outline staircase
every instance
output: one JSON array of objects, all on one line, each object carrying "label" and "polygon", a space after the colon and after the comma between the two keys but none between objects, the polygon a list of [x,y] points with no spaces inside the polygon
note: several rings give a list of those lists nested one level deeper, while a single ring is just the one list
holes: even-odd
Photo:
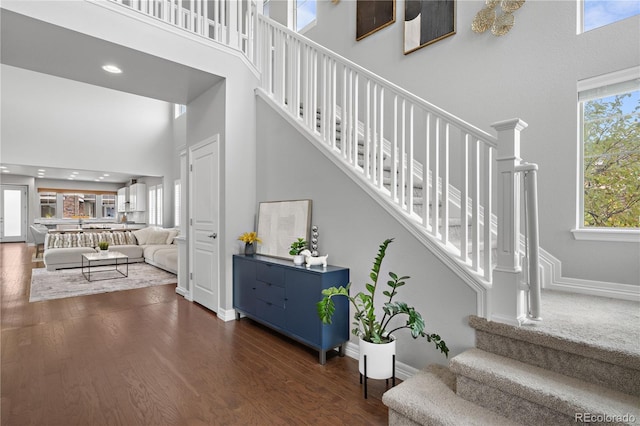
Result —
[{"label": "staircase", "polygon": [[532,327],[516,327],[489,321],[475,316],[469,317],[469,325],[476,330],[476,347],[451,359],[448,367],[430,366],[384,394],[383,401],[389,408],[389,424],[482,424],[569,425],[593,423],[640,424],[640,332],[637,327],[640,316],[635,302],[547,291],[544,295],[543,312],[545,323]]}]

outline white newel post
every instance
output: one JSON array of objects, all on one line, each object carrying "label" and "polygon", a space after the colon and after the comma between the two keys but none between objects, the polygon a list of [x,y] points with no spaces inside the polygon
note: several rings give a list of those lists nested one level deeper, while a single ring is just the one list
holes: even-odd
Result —
[{"label": "white newel post", "polygon": [[519,258],[520,220],[520,181],[515,168],[521,163],[520,152],[520,132],[529,125],[519,118],[491,124],[497,132],[498,146],[496,159],[497,199],[497,264],[493,271],[492,287],[490,291],[488,319],[494,321],[515,325],[521,325],[526,319],[526,293],[520,284],[522,271]]},{"label": "white newel post", "polygon": [[227,1],[228,15],[227,28],[228,32],[227,45],[234,47],[241,48],[240,43],[240,38],[238,32],[240,29],[238,23],[239,16],[241,16],[241,12],[239,10],[242,6],[242,2],[238,1]]}]

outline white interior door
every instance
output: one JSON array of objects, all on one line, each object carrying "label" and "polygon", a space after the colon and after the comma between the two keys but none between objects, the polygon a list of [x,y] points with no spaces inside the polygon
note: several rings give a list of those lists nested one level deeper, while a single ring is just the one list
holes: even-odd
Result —
[{"label": "white interior door", "polygon": [[2,185],[0,195],[0,242],[25,242],[27,239],[27,186],[6,185]]},{"label": "white interior door", "polygon": [[218,222],[218,135],[195,146],[189,150],[190,174],[190,253],[189,257],[190,262],[192,298],[196,302],[216,312],[218,311],[219,297],[219,275]]}]

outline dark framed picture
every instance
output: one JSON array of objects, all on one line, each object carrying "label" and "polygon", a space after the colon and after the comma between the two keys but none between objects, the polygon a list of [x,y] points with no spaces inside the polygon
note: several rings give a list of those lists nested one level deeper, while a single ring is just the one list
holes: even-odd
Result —
[{"label": "dark framed picture", "polygon": [[377,31],[390,25],[395,22],[395,0],[357,0],[356,7],[357,22],[356,25],[356,40],[360,40]]},{"label": "dark framed picture", "polygon": [[433,43],[455,34],[455,9],[456,7],[455,0],[405,0],[405,7],[404,30],[404,53],[407,54]]}]

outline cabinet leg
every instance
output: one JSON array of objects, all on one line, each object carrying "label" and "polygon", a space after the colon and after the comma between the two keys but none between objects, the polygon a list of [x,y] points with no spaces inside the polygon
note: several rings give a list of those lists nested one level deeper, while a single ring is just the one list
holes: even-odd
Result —
[{"label": "cabinet leg", "polygon": [[325,365],[326,363],[326,351],[322,350],[320,350],[319,353],[319,362],[321,365]]},{"label": "cabinet leg", "polygon": [[345,344],[341,344],[339,347],[339,356],[344,358],[346,349],[345,348]]}]

